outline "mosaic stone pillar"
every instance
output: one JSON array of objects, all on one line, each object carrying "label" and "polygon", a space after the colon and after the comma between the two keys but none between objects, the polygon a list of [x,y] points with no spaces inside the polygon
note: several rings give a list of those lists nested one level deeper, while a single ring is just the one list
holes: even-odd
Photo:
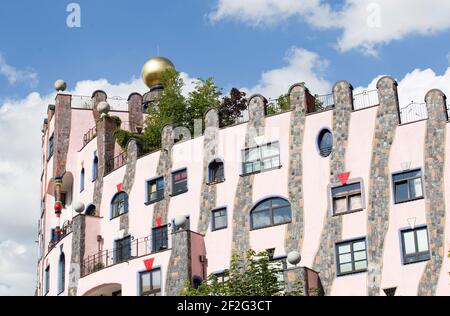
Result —
[{"label": "mosaic stone pillar", "polygon": [[[250,248],[249,233],[250,228],[249,217],[249,213],[253,204],[253,185],[255,175],[242,175],[239,180],[237,185],[233,209],[232,228],[232,252],[236,254],[241,258],[245,258],[247,250]],[[258,145],[256,141],[258,137],[264,136],[265,120],[265,108],[267,101],[262,95],[255,95],[249,99],[248,105],[249,115],[249,120],[245,140],[245,148],[250,148]]]},{"label": "mosaic stone pillar", "polygon": [[71,95],[59,94],[56,96],[55,107],[55,119],[54,142],[53,165],[53,175],[54,179],[58,177],[62,178],[66,171],[67,158],[70,140],[71,124]]},{"label": "mosaic stone pillar", "polygon": [[135,133],[137,132],[137,128],[143,128],[143,118],[142,107],[143,97],[138,93],[133,93],[129,96],[128,101],[128,106],[130,130],[131,132]]},{"label": "mosaic stone pillar", "polygon": [[444,235],[446,215],[445,202],[445,189],[444,182],[446,130],[447,120],[446,98],[442,91],[438,90],[432,90],[426,94],[425,98],[428,114],[427,128],[425,137],[424,168],[424,187],[425,191],[427,227],[428,227],[431,257],[426,266],[418,287],[418,296],[427,296],[436,295],[436,290],[445,254],[445,244]]},{"label": "mosaic stone pillar", "polygon": [[[333,113],[333,148],[330,160],[330,184],[340,183],[337,175],[346,172],[345,161],[348,142],[348,138],[351,115],[353,107],[353,88],[347,81],[339,81],[334,85],[333,90],[335,105]],[[319,272],[324,291],[327,296],[330,292],[336,275],[335,243],[342,240],[342,216],[333,216],[332,211],[327,210],[318,251],[315,258],[314,265],[314,270]]]},{"label": "mosaic stone pillar", "polygon": [[201,187],[200,208],[200,216],[197,231],[202,234],[205,234],[208,229],[211,219],[211,210],[216,207],[217,191],[217,184],[213,183],[209,183],[209,164],[213,159],[217,158],[218,150],[219,115],[217,109],[209,109],[205,115],[205,125],[203,159],[203,179]]},{"label": "mosaic stone pillar", "polygon": [[307,88],[302,84],[296,84],[290,88],[289,93],[291,108],[290,126],[289,145],[289,156],[288,187],[289,201],[291,205],[292,215],[292,222],[287,225],[285,241],[285,254],[295,250],[300,252],[302,248],[304,228],[304,211],[303,188],[303,161],[302,156],[304,137],[306,113],[306,98]]},{"label": "mosaic stone pillar", "polygon": [[182,290],[186,288],[186,282],[191,280],[192,276],[191,257],[191,233],[187,230],[182,230],[172,234],[172,248],[170,260],[170,264],[168,265],[168,269],[165,290],[166,296],[180,296]]},{"label": "mosaic stone pillar", "polygon": [[70,260],[69,281],[68,292],[68,296],[77,296],[77,292],[79,280],[81,276],[81,265],[83,260],[85,249],[85,239],[86,219],[85,215],[79,215],[74,217],[72,223],[72,243],[71,247],[72,251]]},{"label": "mosaic stone pillar", "polygon": [[389,159],[392,145],[399,120],[398,115],[399,107],[396,81],[389,77],[383,77],[378,81],[377,86],[380,105],[376,117],[371,163],[369,184],[368,189],[368,208],[367,212],[368,216],[367,224],[368,280],[368,296],[379,296],[381,291],[380,287],[382,274],[384,243],[389,224],[390,198],[390,192],[391,182],[389,168]]}]

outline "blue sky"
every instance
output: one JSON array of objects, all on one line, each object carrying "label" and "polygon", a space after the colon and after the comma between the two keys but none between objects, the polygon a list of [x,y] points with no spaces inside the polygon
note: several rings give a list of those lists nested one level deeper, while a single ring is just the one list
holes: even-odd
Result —
[{"label": "blue sky", "polygon": [[[0,295],[30,295],[34,292],[37,254],[35,242],[37,222],[39,217],[40,128],[47,106],[54,98],[53,84],[56,79],[66,79],[71,93],[88,95],[97,89],[103,89],[110,95],[127,97],[131,92],[146,92],[139,77],[142,64],[157,53],[170,58],[189,83],[194,78],[212,76],[225,91],[233,87],[242,88],[251,93],[259,93],[272,98],[286,92],[293,83],[303,81],[315,93],[329,93],[335,81],[345,79],[358,89],[372,89],[379,75],[391,75],[398,80],[401,106],[413,101],[422,102],[427,90],[438,87],[450,96],[450,0],[434,0],[432,7],[427,0],[342,0],[338,1],[312,0],[182,0],[159,1],[147,0],[114,1],[100,0],[3,0],[0,12],[0,135],[14,135],[14,142],[7,136],[0,139],[0,192]],[[71,2],[79,3],[81,10],[81,28],[68,28],[66,7]]]}]

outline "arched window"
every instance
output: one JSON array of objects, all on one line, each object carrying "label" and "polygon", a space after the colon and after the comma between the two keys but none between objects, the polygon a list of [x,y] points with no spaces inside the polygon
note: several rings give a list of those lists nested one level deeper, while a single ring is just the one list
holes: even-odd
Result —
[{"label": "arched window", "polygon": [[282,224],[291,223],[291,208],[290,203],[286,199],[280,198],[271,198],[263,201],[254,206],[250,213],[251,221],[251,229],[255,229],[273,226]]},{"label": "arched window", "polygon": [[80,192],[83,192],[85,187],[85,170],[84,167],[81,171],[80,176]]},{"label": "arched window", "polygon": [[65,256],[62,252],[59,258],[58,275],[58,294],[64,292],[65,286]]},{"label": "arched window", "polygon": [[85,214],[89,216],[95,216],[96,214],[96,209],[95,205],[91,205],[93,204],[89,205],[87,209],[86,210]]},{"label": "arched window", "polygon": [[93,164],[92,177],[92,181],[96,181],[98,176],[98,158],[96,155],[94,158]]},{"label": "arched window", "polygon": [[209,171],[209,183],[217,183],[222,182],[225,180],[224,175],[224,163],[219,159],[214,159],[209,165],[208,169]]},{"label": "arched window", "polygon": [[112,214],[111,217],[114,218],[126,213],[128,213],[128,194],[124,192],[118,192],[114,197],[111,203]]},{"label": "arched window", "polygon": [[333,137],[331,131],[327,129],[323,129],[319,134],[318,141],[318,146],[320,154],[323,157],[327,157],[331,154],[333,147]]}]

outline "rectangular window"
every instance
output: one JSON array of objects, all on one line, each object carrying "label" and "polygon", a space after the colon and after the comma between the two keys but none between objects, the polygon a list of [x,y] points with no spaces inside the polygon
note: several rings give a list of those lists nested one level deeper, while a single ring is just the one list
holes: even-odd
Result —
[{"label": "rectangular window", "polygon": [[229,280],[229,277],[224,273],[226,272],[217,272],[219,273],[214,273],[215,278],[216,276],[217,282],[218,284],[222,286]]},{"label": "rectangular window", "polygon": [[333,215],[338,215],[358,211],[362,210],[363,208],[361,185],[359,182],[355,183],[338,187],[331,188],[333,207]]},{"label": "rectangular window", "polygon": [[49,293],[50,287],[50,266],[48,266],[45,271],[45,295]]},{"label": "rectangular window", "polygon": [[53,155],[54,151],[54,134],[51,134],[53,135],[49,138],[48,143],[48,151],[47,160],[50,160]]},{"label": "rectangular window", "polygon": [[401,234],[403,254],[403,260],[404,264],[406,264],[418,262],[428,260],[430,259],[429,246],[427,227],[419,227],[421,228],[410,229],[402,231]]},{"label": "rectangular window", "polygon": [[364,239],[357,239],[359,240],[350,241],[336,244],[336,251],[338,271],[339,276],[357,272],[362,272],[367,270],[367,263],[366,240]]},{"label": "rectangular window", "polygon": [[115,250],[114,263],[120,263],[126,261],[131,258],[131,236],[128,236],[124,238],[119,240],[115,240]]},{"label": "rectangular window", "polygon": [[395,204],[411,201],[423,198],[422,173],[420,169],[416,170],[410,171],[397,174],[393,175],[394,193],[395,200]]},{"label": "rectangular window", "polygon": [[159,268],[153,270],[140,273],[140,295],[143,296],[161,296],[161,271]]},{"label": "rectangular window", "polygon": [[226,208],[222,208],[222,209],[213,210],[212,213],[212,231],[214,231],[227,228],[227,210]]},{"label": "rectangular window", "polygon": [[164,178],[162,177],[157,179],[153,180],[147,182],[147,193],[148,191],[147,202],[150,203],[154,203],[163,199],[164,197]]},{"label": "rectangular window", "polygon": [[243,150],[243,174],[246,175],[260,172],[273,169],[280,167],[280,162],[279,143],[275,142],[260,146]]},{"label": "rectangular window", "polygon": [[184,169],[179,171],[172,173],[172,195],[176,195],[181,194],[187,191],[188,190],[187,173],[187,169]]},{"label": "rectangular window", "polygon": [[166,226],[161,226],[163,227],[153,228],[152,233],[152,240],[153,252],[157,252],[162,251],[168,249],[168,227]]}]

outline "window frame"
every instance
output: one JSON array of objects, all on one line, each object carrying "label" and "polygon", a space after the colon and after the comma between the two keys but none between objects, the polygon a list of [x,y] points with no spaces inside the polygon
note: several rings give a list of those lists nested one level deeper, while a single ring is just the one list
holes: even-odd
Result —
[{"label": "window frame", "polygon": [[53,132],[52,135],[49,137],[47,147],[47,161],[48,161],[53,157],[54,153],[54,142],[55,136]]},{"label": "window frame", "polygon": [[[171,172],[171,192],[170,196],[172,197],[183,194],[187,192],[188,192],[188,176],[189,178],[188,169],[186,168],[181,168],[183,169],[176,170]],[[186,172],[186,177],[184,181],[182,182],[185,182],[185,187],[184,189],[178,190],[175,193],[174,189],[176,185],[175,180],[175,176],[178,174]],[[181,181],[177,184],[180,185]]]},{"label": "window frame", "polygon": [[99,159],[96,152],[95,151],[92,167],[92,182],[94,182],[98,179],[98,175]]},{"label": "window frame", "polygon": [[82,168],[82,169],[80,173],[80,193],[84,191],[85,189],[85,168]]},{"label": "window frame", "polygon": [[[241,176],[246,176],[254,174],[257,174],[274,170],[282,168],[281,160],[281,156],[280,143],[279,141],[272,141],[274,142],[269,142],[265,144],[256,146],[243,149],[241,153],[242,157],[241,172]],[[262,149],[270,145],[275,145],[276,143],[278,150],[278,155],[274,155],[263,158]],[[264,164],[264,161],[273,160],[271,159],[278,158],[278,162],[279,162],[278,166],[273,167],[265,169],[263,168]],[[253,150],[258,150],[258,156],[256,160],[252,161],[246,161],[245,157],[247,152],[251,152]],[[259,164],[259,170],[250,172],[246,172],[246,165],[252,164],[252,170],[254,170],[255,164]]]},{"label": "window frame", "polygon": [[[413,168],[415,169],[411,169],[398,172],[392,173],[391,180],[392,178],[393,196],[394,203],[395,205],[399,204],[406,203],[414,201],[421,200],[425,198],[424,183],[422,168]],[[405,183],[405,181],[408,187],[408,199],[404,200],[397,200],[397,184],[401,183]],[[421,187],[422,195],[417,197],[411,198],[411,184],[415,179],[420,179],[421,183]],[[412,177],[404,178],[406,179],[395,180],[395,177],[412,172],[420,172],[420,175]]]},{"label": "window frame", "polygon": [[58,295],[62,294],[65,290],[66,278],[65,279],[66,267],[66,261],[64,252],[63,251],[60,255],[58,263]]},{"label": "window frame", "polygon": [[[121,192],[116,193],[113,197],[110,204],[111,206],[111,220],[115,219],[129,212],[129,197],[127,193],[123,191],[119,191]],[[114,201],[121,195],[125,196],[124,205],[124,211],[125,212],[116,214],[114,213],[116,203],[117,205],[117,209],[118,207],[118,201],[117,203]]]},{"label": "window frame", "polygon": [[[413,228],[408,228],[400,230],[400,241],[401,245],[402,261],[403,265],[418,263],[431,260],[430,245],[428,227],[425,225],[422,226],[417,226]],[[418,244],[417,231],[425,230],[427,238],[427,251],[418,252]],[[406,254],[405,239],[405,234],[413,232],[414,236],[414,240],[415,254]]]},{"label": "window frame", "polygon": [[[333,133],[330,128],[324,127],[326,128],[322,128],[317,135],[317,137],[316,144],[319,155],[323,158],[327,158],[332,154],[334,147],[334,137]],[[323,138],[328,132],[331,136],[331,148],[329,149],[329,153],[325,155],[321,147],[321,145]]]},{"label": "window frame", "polygon": [[[132,257],[132,246],[131,248],[132,240],[131,235],[127,235],[129,236],[125,236],[122,238],[114,240],[114,251],[113,260],[114,264],[118,264],[123,263],[130,260]],[[120,244],[120,250],[118,248],[119,243],[123,243],[126,239],[130,241],[126,244]],[[127,249],[126,247],[128,247],[128,251],[127,250],[124,256],[124,250],[122,249]],[[118,258],[118,252],[120,251],[120,258]]]},{"label": "window frame", "polygon": [[[161,226],[152,228],[152,241],[151,245],[152,249],[151,253],[156,253],[168,250],[169,248],[169,234],[168,225],[163,225]],[[159,240],[161,244],[159,248],[157,249],[156,245],[157,246],[156,242],[157,238],[156,233],[158,231],[160,231],[158,240]],[[161,241],[165,241],[165,248],[164,245]]]},{"label": "window frame", "polygon": [[[146,203],[144,204],[148,205],[156,203],[164,199],[165,195],[165,180],[163,176],[160,177],[154,178],[153,178],[146,181]],[[158,188],[158,182],[162,180],[162,189],[157,190],[154,192],[158,195],[155,199],[151,199],[151,195],[152,193],[150,190],[151,185],[156,184],[156,188]]]},{"label": "window frame", "polygon": [[[281,197],[269,197],[262,200],[253,205],[249,213],[250,214],[249,219],[250,217],[250,231],[261,229],[278,226],[287,224],[292,223],[292,206],[289,200]],[[279,223],[275,223],[274,220],[274,209],[281,209],[287,206],[280,206],[273,208],[273,203],[272,201],[276,199],[280,199],[285,201],[289,205],[290,211],[290,220],[285,222]],[[253,215],[255,213],[259,213],[266,212],[269,211],[270,213],[270,224],[265,226],[257,227],[254,226],[254,222]],[[267,201],[271,201],[270,206],[269,208],[265,208],[261,210],[254,212],[256,208]]]},{"label": "window frame", "polygon": [[[218,208],[211,210],[211,231],[217,231],[221,230],[229,228],[228,227],[228,214],[226,206],[221,208]],[[225,226],[223,227],[218,227],[217,228],[215,218],[216,220],[215,213],[221,212],[222,211],[226,212],[224,213],[226,214],[219,217],[225,217]]]},{"label": "window frame", "polygon": [[[355,274],[359,273],[363,273],[368,271],[368,259],[367,242],[367,238],[365,237],[363,238],[358,238],[339,242],[335,243],[336,273],[338,277]],[[350,252],[345,254],[351,254],[351,261],[349,262],[352,266],[352,270],[348,272],[341,272],[341,264],[339,256],[340,256],[339,250],[339,246],[343,246],[344,245],[350,245]],[[354,248],[354,244],[364,242],[365,246],[365,260],[355,260],[354,253],[355,253]],[[356,262],[366,261],[366,269],[360,269],[356,270],[355,265]],[[356,252],[360,252],[360,250]]]},{"label": "window frame", "polygon": [[[224,163],[222,159],[216,158],[211,161],[208,165],[208,180],[207,184],[211,185],[225,182],[225,168]],[[215,179],[217,178],[217,169],[213,169],[211,165],[215,164],[219,165],[219,170],[221,167],[222,171],[222,175],[219,179]]]},{"label": "window frame", "polygon": [[[161,296],[162,294],[162,275],[161,268],[159,267],[151,270],[145,271],[139,273],[139,290],[140,296]],[[149,275],[150,279],[150,286],[151,290],[148,292],[144,293],[143,288],[143,276],[145,275]],[[153,273],[155,272],[159,272],[160,276],[160,285],[158,290],[154,290]],[[161,295],[153,295],[159,293]]]},{"label": "window frame", "polygon": [[[345,185],[339,184],[330,185],[329,187],[330,205],[329,209],[330,209],[331,216],[335,217],[354,213],[362,211],[366,208],[365,193],[363,179],[361,178],[356,178],[347,182]],[[356,209],[354,210],[350,210],[350,198],[359,195],[355,192],[351,191],[346,191],[346,194],[340,193],[335,196],[333,192],[334,190],[348,186],[356,185],[354,184],[359,184],[359,194],[361,197],[361,208]],[[343,212],[337,213],[335,209],[335,198],[343,198],[344,196],[346,199],[346,207],[347,211]]]}]

